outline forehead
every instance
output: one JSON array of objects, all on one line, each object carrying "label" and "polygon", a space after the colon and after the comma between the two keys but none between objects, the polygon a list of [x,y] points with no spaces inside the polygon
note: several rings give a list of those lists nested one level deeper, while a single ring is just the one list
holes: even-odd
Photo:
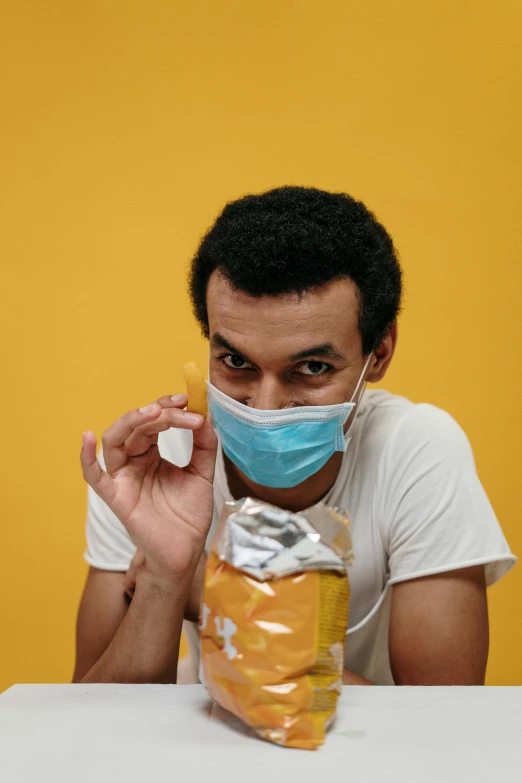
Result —
[{"label": "forehead", "polygon": [[207,306],[210,334],[218,332],[237,347],[246,350],[252,345],[259,349],[269,342],[272,352],[276,346],[282,351],[287,350],[289,354],[313,344],[331,342],[348,354],[361,350],[361,341],[358,326],[358,301],[356,285],[349,279],[345,278],[331,282],[324,286],[299,294],[294,293],[271,296],[252,297],[244,292],[235,290],[219,272],[214,272],[210,278],[207,293]]}]

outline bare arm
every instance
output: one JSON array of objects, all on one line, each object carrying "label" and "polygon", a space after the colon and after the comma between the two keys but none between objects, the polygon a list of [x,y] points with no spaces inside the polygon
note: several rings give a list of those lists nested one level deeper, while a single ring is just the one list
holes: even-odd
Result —
[{"label": "bare arm", "polygon": [[343,685],[371,685],[375,684],[365,678],[358,675],[352,672],[345,668],[342,675],[342,681]]},{"label": "bare arm", "polygon": [[389,641],[390,659],[393,675],[397,684],[408,685],[484,685],[489,646],[489,634],[488,613],[484,568],[478,566],[405,582],[393,586]]},{"label": "bare arm", "polygon": [[[412,580],[397,584],[393,588],[389,635],[389,650],[391,669],[397,685],[484,685],[489,645],[488,613],[484,571],[483,566],[479,566]],[[373,685],[370,681],[345,669],[343,673],[343,684],[358,685]]]},{"label": "bare arm", "polygon": [[124,590],[125,574],[120,572],[112,572],[99,570],[91,567],[89,572],[81,601],[77,619],[76,638],[76,664],[72,682],[80,682],[85,675],[106,650],[116,633],[127,612],[128,606],[128,601],[125,597]]},{"label": "bare arm", "polygon": [[[77,621],[76,640],[76,661],[73,682],[80,682],[108,648],[126,615],[135,592],[138,567],[136,563],[142,559],[135,557],[127,573],[106,571],[90,568],[79,609]],[[194,622],[198,622],[206,556],[203,554],[197,568],[185,606],[184,619]],[[167,681],[172,681],[169,673]]]},{"label": "bare arm", "polygon": [[178,655],[184,608],[191,581],[190,574],[174,583],[170,580],[160,582],[145,570],[140,570],[137,575],[134,597],[112,640],[93,665],[82,677],[81,682],[176,683]]}]

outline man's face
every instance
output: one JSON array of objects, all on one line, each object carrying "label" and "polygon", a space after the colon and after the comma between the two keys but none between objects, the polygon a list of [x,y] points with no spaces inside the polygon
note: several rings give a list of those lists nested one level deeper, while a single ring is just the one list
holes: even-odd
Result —
[{"label": "man's face", "polygon": [[234,290],[219,272],[214,272],[209,281],[207,297],[210,337],[210,380],[216,387],[235,400],[254,408],[270,410],[309,405],[327,405],[350,401],[364,366],[361,337],[357,326],[358,304],[355,285],[348,279],[338,280],[302,295],[292,294],[256,298]]}]

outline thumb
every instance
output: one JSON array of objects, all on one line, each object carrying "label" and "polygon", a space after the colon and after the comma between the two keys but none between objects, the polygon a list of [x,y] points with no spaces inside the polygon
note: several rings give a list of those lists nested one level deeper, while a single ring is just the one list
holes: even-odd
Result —
[{"label": "thumb", "polygon": [[115,494],[115,487],[114,482],[110,476],[102,469],[98,461],[96,451],[97,443],[96,436],[91,431],[87,431],[83,434],[80,458],[84,479],[89,484],[99,497],[103,500],[110,506]]},{"label": "thumb", "polygon": [[213,481],[215,466],[218,440],[213,428],[210,414],[207,414],[203,424],[199,429],[193,431],[193,450],[190,462],[186,469],[190,472],[203,478],[210,482]]}]

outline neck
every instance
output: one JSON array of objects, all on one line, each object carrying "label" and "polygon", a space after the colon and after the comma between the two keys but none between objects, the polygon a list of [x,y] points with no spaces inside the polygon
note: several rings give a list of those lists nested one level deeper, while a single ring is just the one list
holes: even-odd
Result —
[{"label": "neck", "polygon": [[334,484],[342,463],[343,452],[335,452],[322,469],[302,483],[292,488],[272,488],[259,485],[253,482],[246,476],[223,454],[226,474],[230,491],[233,498],[237,499],[248,496],[292,512],[299,512],[314,505],[324,497]]}]

